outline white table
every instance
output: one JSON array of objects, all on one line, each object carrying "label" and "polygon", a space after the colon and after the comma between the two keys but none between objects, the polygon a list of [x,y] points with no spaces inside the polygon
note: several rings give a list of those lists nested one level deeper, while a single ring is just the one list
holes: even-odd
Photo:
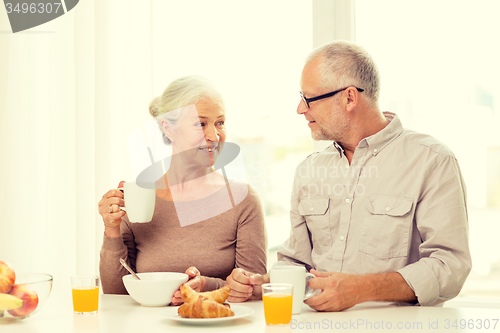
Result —
[{"label": "white table", "polygon": [[[97,332],[112,333],[199,332],[247,332],[251,333],[312,332],[440,332],[500,332],[500,309],[484,303],[482,308],[462,307],[424,307],[400,306],[383,303],[365,303],[348,310],[336,313],[323,313],[317,312],[304,305],[302,314],[293,316],[291,324],[285,327],[265,326],[262,301],[253,301],[240,304],[252,308],[256,311],[250,316],[215,325],[205,326],[191,326],[168,319],[161,315],[162,308],[154,308],[142,307],[128,296],[110,295],[101,295],[99,313],[94,315],[73,315],[70,293],[60,294],[53,292],[42,310],[32,317],[20,321],[0,323],[0,333],[80,332],[91,333]],[[472,328],[460,329],[461,320]],[[485,328],[486,320],[489,320],[489,329]]]}]

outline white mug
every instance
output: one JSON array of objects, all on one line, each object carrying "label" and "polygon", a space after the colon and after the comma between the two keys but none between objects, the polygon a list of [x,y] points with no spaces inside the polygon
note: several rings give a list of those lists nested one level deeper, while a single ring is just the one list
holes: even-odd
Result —
[{"label": "white mug", "polygon": [[316,276],[310,273],[307,273],[304,266],[296,266],[289,265],[285,266],[275,266],[270,271],[270,283],[289,283],[293,285],[293,303],[292,314],[300,314],[303,301],[311,297],[320,293],[321,289],[312,289],[308,287],[308,281]]},{"label": "white mug", "polygon": [[154,211],[156,197],[156,193],[155,189],[142,188],[133,182],[126,182],[123,186],[125,207],[122,209],[126,211],[129,221],[136,223],[141,223],[150,222],[152,219]]}]

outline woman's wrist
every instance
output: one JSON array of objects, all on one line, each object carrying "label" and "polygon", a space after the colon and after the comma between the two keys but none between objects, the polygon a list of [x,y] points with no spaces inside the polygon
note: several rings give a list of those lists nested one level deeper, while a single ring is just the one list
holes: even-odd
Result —
[{"label": "woman's wrist", "polygon": [[115,226],[105,226],[104,233],[106,237],[112,238],[116,238],[121,237],[120,228],[119,226],[113,227]]}]

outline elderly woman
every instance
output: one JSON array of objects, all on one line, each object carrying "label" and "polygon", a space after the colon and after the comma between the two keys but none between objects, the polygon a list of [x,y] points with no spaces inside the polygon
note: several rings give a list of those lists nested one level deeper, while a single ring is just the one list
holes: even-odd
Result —
[{"label": "elderly woman", "polygon": [[[155,98],[150,107],[150,113],[157,121],[165,143],[172,146],[172,156],[166,173],[156,181],[156,203],[152,221],[148,223],[131,223],[120,207],[124,206],[123,193],[117,189],[110,189],[99,202],[99,212],[103,218],[105,229],[100,258],[100,271],[103,293],[127,294],[121,277],[129,273],[118,263],[121,257],[137,272],[167,271],[176,272],[186,272],[191,278],[187,283],[197,291],[210,291],[222,287],[234,268],[241,268],[253,272],[266,273],[266,238],[262,209],[256,191],[244,183],[229,180],[214,168],[214,164],[221,153],[226,137],[225,108],[221,97],[210,81],[194,75],[177,79],[168,86],[160,98]],[[180,294],[175,294],[172,303],[181,304]]]}]

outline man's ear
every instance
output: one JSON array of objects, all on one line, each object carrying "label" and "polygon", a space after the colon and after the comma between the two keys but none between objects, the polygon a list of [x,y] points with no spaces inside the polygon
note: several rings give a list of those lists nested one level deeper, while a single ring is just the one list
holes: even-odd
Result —
[{"label": "man's ear", "polygon": [[346,89],[346,93],[344,94],[345,98],[345,107],[348,112],[351,112],[356,106],[359,102],[359,93],[356,88],[351,86],[352,87],[350,87]]},{"label": "man's ear", "polygon": [[170,124],[169,124],[167,120],[163,119],[161,121],[161,125],[164,132],[167,137],[172,141],[172,135],[173,137],[172,128]]}]

